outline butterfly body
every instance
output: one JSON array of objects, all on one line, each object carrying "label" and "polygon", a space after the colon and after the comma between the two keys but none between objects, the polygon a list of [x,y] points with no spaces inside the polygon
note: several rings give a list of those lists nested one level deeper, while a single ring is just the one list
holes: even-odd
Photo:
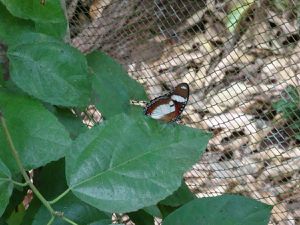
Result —
[{"label": "butterfly body", "polygon": [[181,83],[175,87],[173,91],[165,95],[160,96],[150,101],[151,102],[146,105],[144,112],[146,116],[147,115],[155,119],[161,120],[167,122],[173,122],[177,120],[180,116],[182,112],[188,101],[189,95],[189,88],[188,84],[184,83]]}]

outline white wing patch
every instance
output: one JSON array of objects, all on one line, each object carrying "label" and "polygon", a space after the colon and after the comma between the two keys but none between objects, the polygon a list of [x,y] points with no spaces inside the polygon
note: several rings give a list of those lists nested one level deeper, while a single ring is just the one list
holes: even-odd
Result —
[{"label": "white wing patch", "polygon": [[175,111],[175,106],[173,102],[174,101],[170,101],[170,103],[168,104],[164,104],[159,106],[152,112],[150,116],[154,119],[160,119],[166,115]]},{"label": "white wing patch", "polygon": [[181,96],[177,95],[173,95],[172,94],[171,99],[177,102],[183,103],[187,101],[187,99]]}]

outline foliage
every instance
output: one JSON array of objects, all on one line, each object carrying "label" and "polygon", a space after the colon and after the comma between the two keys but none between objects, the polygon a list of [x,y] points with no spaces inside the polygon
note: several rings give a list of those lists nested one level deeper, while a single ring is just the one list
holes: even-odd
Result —
[{"label": "foliage", "polygon": [[[147,97],[145,92],[143,88],[134,80],[129,77],[124,70],[121,65],[119,65],[112,59],[103,53],[98,52],[94,52],[86,56],[93,75],[92,78],[92,83],[94,95],[94,101],[96,105],[104,115],[104,117],[108,118],[118,114],[124,111],[129,113],[130,107],[127,103],[132,99],[138,99],[145,100]],[[106,101],[105,96],[109,96],[110,101]],[[127,89],[123,88],[125,86],[132,87]],[[98,64],[101,60],[102,64]],[[112,101],[115,104],[111,104]]]},{"label": "foliage", "polygon": [[[235,224],[252,225],[259,225],[268,224],[268,216],[270,211],[272,207],[256,201],[240,196],[224,195],[213,198],[208,198],[196,199],[190,202],[177,210],[168,216],[164,221],[163,225],[178,225],[201,224],[214,224],[231,225]],[[192,217],[189,215],[196,215]]]},{"label": "foliage", "polygon": [[[0,224],[28,225],[43,224],[77,224],[104,225],[111,224],[112,213],[120,212],[127,213],[136,224],[154,224],[154,217],[162,217],[166,224],[174,218],[188,218],[197,222],[199,217],[198,213],[209,200],[218,205],[218,211],[212,208],[205,209],[214,215],[215,220],[210,220],[210,224],[220,224],[218,216],[223,209],[227,212],[221,218],[237,218],[238,223],[242,223],[240,215],[251,212],[252,217],[246,217],[249,225],[260,219],[266,225],[271,207],[240,197],[226,196],[226,205],[220,198],[202,199],[197,200],[181,180],[183,173],[197,161],[204,150],[211,135],[205,132],[176,124],[164,124],[146,117],[139,111],[132,108],[129,99],[146,99],[146,94],[142,87],[128,76],[118,63],[103,53],[94,52],[86,56],[64,42],[68,37],[65,18],[59,0],[47,0],[45,5],[35,0],[0,0],[0,41],[8,47],[6,54],[9,60],[9,79],[3,79],[2,68],[3,62],[0,66],[0,117],[1,121],[0,136],[1,147],[0,156]],[[104,122],[89,129],[83,124],[82,112],[90,105],[96,105],[104,115]],[[29,187],[35,197],[28,203],[29,207],[25,209],[23,201]],[[185,212],[193,204],[193,214]],[[33,177],[28,176],[29,169],[34,171]]]},{"label": "foliage", "polygon": [[282,93],[281,99],[276,102],[273,104],[273,108],[279,113],[281,113],[284,118],[287,122],[290,128],[294,130],[296,139],[300,140],[300,97],[299,88],[289,85]]},{"label": "foliage", "polygon": [[232,7],[230,11],[226,16],[226,26],[228,30],[232,33],[236,32],[239,29],[244,29],[241,24],[246,17],[248,12],[252,9],[251,8],[255,2],[254,0],[243,0],[235,3]]},{"label": "foliage", "polygon": [[9,181],[11,181],[11,174],[9,170],[4,163],[0,159],[0,186],[1,190],[0,195],[0,215],[2,215],[5,209],[5,208],[9,201],[9,199],[12,193],[13,188],[13,184]]}]

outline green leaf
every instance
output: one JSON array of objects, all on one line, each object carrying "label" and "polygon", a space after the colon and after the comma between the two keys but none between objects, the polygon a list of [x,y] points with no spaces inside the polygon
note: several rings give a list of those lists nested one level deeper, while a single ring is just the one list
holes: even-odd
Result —
[{"label": "green leaf", "polygon": [[191,192],[187,186],[183,180],[178,190],[176,190],[173,194],[169,196],[165,199],[160,202],[160,204],[169,206],[176,207],[180,206],[196,198],[196,196]]},{"label": "green leaf", "polygon": [[272,206],[270,206],[252,199],[240,196],[228,195],[224,195],[222,196],[206,198],[196,199],[188,203],[175,211],[171,214],[164,220],[163,225],[205,225],[207,224],[216,225],[220,224],[225,225],[241,224],[246,225],[267,225],[269,220],[271,209],[272,211]]},{"label": "green leaf", "polygon": [[[65,176],[64,169],[65,168],[64,159],[52,162],[41,168],[35,170],[34,174],[33,181],[35,185],[40,192],[45,198],[50,200],[53,199],[67,189],[67,185],[65,180]],[[40,201],[36,198],[33,198],[29,205],[29,207],[26,211],[26,214],[23,221],[22,225],[32,225],[37,213],[41,209],[42,205]],[[55,173],[55,176],[52,175]]]},{"label": "green leaf", "polygon": [[152,205],[154,206],[150,206],[143,208],[144,211],[151,215],[155,217],[159,217],[160,218],[162,217],[161,213],[159,209],[156,205]]},{"label": "green leaf", "polygon": [[[47,199],[53,199],[63,192],[68,188],[67,185],[65,177],[65,161],[63,157],[62,159],[50,163],[38,170],[34,178],[34,182],[36,186],[43,196]],[[55,170],[55,176],[52,175]]]},{"label": "green leaf", "polygon": [[[106,224],[111,222],[111,217],[103,212],[99,211],[98,209],[94,208],[83,202],[77,198],[71,193],[64,197],[58,202],[53,205],[56,211],[63,212],[65,216],[78,224],[88,224],[97,221],[98,223],[101,219],[101,222]],[[33,222],[32,225],[36,225],[47,224],[51,217],[48,210],[43,206],[42,206],[37,213]],[[70,224],[60,218],[56,217],[52,224],[53,225],[66,225]]]},{"label": "green leaf", "polygon": [[53,111],[54,114],[58,119],[65,127],[66,129],[69,133],[71,139],[76,139],[79,134],[84,132],[88,130],[87,126],[82,122],[82,118],[79,117],[72,113],[70,109],[66,108],[62,108],[56,107],[55,108]]},{"label": "green leaf", "polygon": [[17,208],[11,215],[7,220],[7,224],[10,225],[20,225],[22,223],[24,216],[26,212],[25,208],[23,203],[20,203]]},{"label": "green leaf", "polygon": [[90,83],[88,79],[88,69],[85,57],[76,49],[48,36],[34,33],[28,33],[19,38],[20,42],[8,49],[8,57],[10,61],[10,74],[12,79],[22,90],[35,97],[46,102],[56,105],[69,106],[87,106],[90,96]]},{"label": "green leaf", "polygon": [[135,212],[128,213],[128,215],[131,221],[135,223],[133,224],[144,225],[154,225],[154,217],[149,214],[143,210],[139,210]]},{"label": "green leaf", "polygon": [[229,13],[226,18],[226,26],[228,30],[232,33],[233,33],[237,30],[236,29],[240,23],[244,18],[244,17],[247,12],[255,2],[255,0],[244,0],[242,1],[237,3]]},{"label": "green leaf", "polygon": [[49,23],[57,23],[61,22],[65,20],[60,0],[46,0],[46,4],[42,5],[39,0],[25,0],[27,1],[19,0],[0,0],[7,8],[10,13],[15,16],[18,17],[25,19],[29,19],[36,22]]},{"label": "green leaf", "polygon": [[196,163],[204,150],[211,135],[202,131],[182,126],[178,126],[173,124],[163,124],[142,115],[134,118],[124,114],[120,114],[82,134],[75,140],[73,145],[66,156],[66,173],[69,186],[75,195],[84,201],[104,211],[113,212],[128,212],[137,210],[144,207],[156,204],[158,201],[166,197],[176,190],[180,185],[183,173]]},{"label": "green leaf", "polygon": [[[11,215],[17,208],[24,199],[24,198],[27,194],[28,189],[29,188],[25,187],[14,186],[11,196],[9,200],[9,203],[6,207],[5,211],[2,216],[5,220],[11,216]],[[23,180],[18,180],[16,176],[11,178],[14,180],[18,182],[23,182]],[[19,173],[17,176],[20,176]]]},{"label": "green leaf", "polygon": [[4,82],[3,71],[1,63],[0,64],[0,88],[4,87]]},{"label": "green leaf", "polygon": [[95,52],[87,55],[88,64],[91,68],[93,73],[93,85],[94,99],[96,107],[103,113],[105,118],[109,118],[117,114],[124,112],[129,112],[131,107],[129,101],[130,99],[139,100],[144,100],[148,98],[142,86],[132,79],[128,75],[121,65],[108,56],[103,53]]},{"label": "green leaf", "polygon": [[277,112],[282,113],[285,118],[289,120],[289,119],[293,119],[299,113],[300,101],[300,95],[298,90],[296,87],[289,85],[282,93],[282,98],[276,102],[272,104],[272,106]]},{"label": "green leaf", "polygon": [[292,8],[290,7],[295,7],[295,5],[291,2],[290,4],[289,0],[271,0],[270,2],[281,12],[288,11],[286,10],[291,10]]},{"label": "green leaf", "polygon": [[[111,215],[100,211],[98,209],[94,208],[83,202],[77,198],[71,193],[70,193],[51,206],[57,211],[63,212],[65,216],[78,224],[86,224],[91,223],[95,221],[101,221],[106,224],[111,222]],[[36,181],[36,185],[42,194],[46,199],[52,199],[59,195],[67,189],[67,185],[65,180],[64,161],[63,159],[58,161],[50,163],[43,168],[39,174],[38,178]],[[47,224],[51,217],[48,211],[43,205],[38,211],[34,217],[32,225]],[[56,218],[51,225],[65,225],[69,224],[60,218]],[[52,175],[55,171],[55,176]]]},{"label": "green leaf", "polygon": [[10,44],[15,43],[15,38],[24,32],[34,31],[34,24],[30,21],[23,20],[12,16],[2,4],[0,2],[0,40],[7,44]]},{"label": "green leaf", "polygon": [[158,204],[158,206],[162,215],[162,219],[166,218],[168,215],[172,213],[180,207],[175,207],[166,205]]},{"label": "green leaf", "polygon": [[0,225],[9,225],[5,222],[4,218],[0,217]]},{"label": "green leaf", "polygon": [[63,40],[66,34],[67,25],[67,21],[61,21],[63,22],[51,23],[36,23],[35,26],[37,32],[46,34],[62,40]]},{"label": "green leaf", "polygon": [[162,218],[164,218],[177,209],[181,206],[192,200],[196,199],[196,196],[191,192],[183,180],[181,184],[181,185],[173,194],[169,196],[165,199],[160,202],[159,202],[158,206],[162,215]]},{"label": "green leaf", "polygon": [[[29,97],[12,94],[0,91],[0,110],[2,111],[15,146],[26,169],[36,168],[46,164],[51,161],[56,160],[64,156],[66,148],[70,147],[71,141],[68,134],[63,126],[58,121],[53,114],[52,114],[42,106],[40,102]],[[17,172],[18,168],[10,150],[2,128],[0,130],[0,140],[1,146],[0,157],[13,172]]]},{"label": "green leaf", "polygon": [[296,104],[299,104],[300,102],[300,95],[297,87],[290,85],[283,91],[285,92],[287,96],[286,97],[287,100]]},{"label": "green leaf", "polygon": [[11,181],[11,174],[9,170],[5,164],[0,160],[0,200],[0,215],[1,217],[3,213],[6,208],[7,204],[8,205],[10,197],[12,193],[13,187],[13,185]]}]

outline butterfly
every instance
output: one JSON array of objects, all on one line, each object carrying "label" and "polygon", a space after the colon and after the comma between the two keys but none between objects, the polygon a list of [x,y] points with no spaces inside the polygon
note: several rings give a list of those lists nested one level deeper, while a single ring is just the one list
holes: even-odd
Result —
[{"label": "butterfly", "polygon": [[147,104],[146,105],[144,110],[144,114],[151,117],[151,118],[161,120],[165,122],[173,122],[177,120],[178,120],[186,105],[188,101],[189,95],[189,87],[187,83],[179,83],[174,89],[174,90],[164,95],[158,97],[152,100]]}]

